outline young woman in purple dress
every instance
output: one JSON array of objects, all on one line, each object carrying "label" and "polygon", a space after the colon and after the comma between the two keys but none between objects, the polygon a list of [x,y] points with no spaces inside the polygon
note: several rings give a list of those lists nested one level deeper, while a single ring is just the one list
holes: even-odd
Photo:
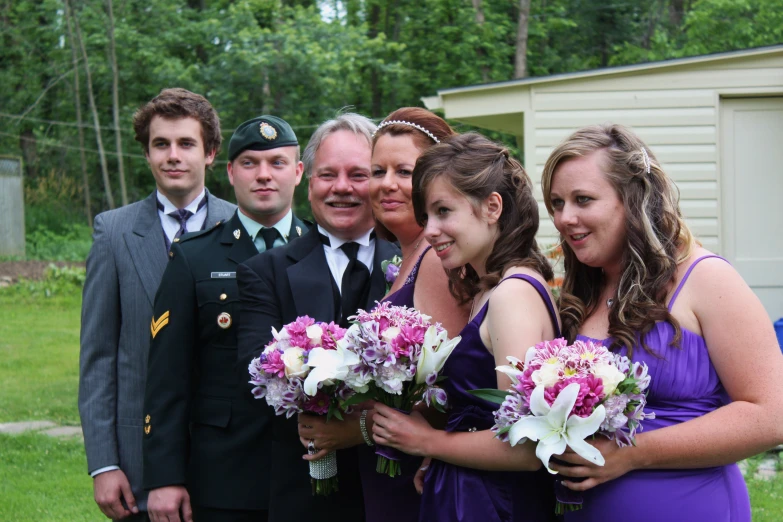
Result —
[{"label": "young woman in purple dress", "polygon": [[565,476],[564,486],[583,492],[583,509],[565,515],[566,522],[581,521],[709,521],[749,522],[751,517],[747,489],[735,462],[783,443],[783,361],[769,317],[758,299],[729,263],[698,245],[681,216],[677,190],[650,149],[629,128],[608,124],[580,129],[554,150],[544,167],[542,187],[546,205],[562,238],[566,270],[560,303],[564,334],[570,341],[576,338],[600,340],[613,350],[648,364],[651,380],[646,409],[657,416],[645,421],[634,446],[621,448],[601,436],[593,441],[607,461],[601,468],[568,451],[561,459],[569,464],[551,466]]},{"label": "young woman in purple dress", "polygon": [[[411,199],[411,176],[418,157],[426,149],[455,134],[449,125],[438,116],[422,108],[408,107],[393,111],[380,125],[374,136],[370,185],[370,197],[376,222],[376,232],[386,239],[399,241],[403,259],[386,299],[395,305],[413,307],[441,323],[452,337],[466,324],[469,307],[450,297],[448,291],[449,281],[435,253],[423,238],[423,228],[416,222]],[[311,440],[324,451],[359,445],[359,460],[367,522],[412,522],[418,520],[420,497],[414,486],[413,477],[422,465],[422,458],[405,456],[401,463],[402,475],[392,478],[376,472],[377,458],[371,437],[372,405],[366,404],[356,414],[342,422],[324,423],[322,418],[300,415],[299,431],[305,445]],[[305,458],[318,458],[319,453]]]},{"label": "young woman in purple dress", "polygon": [[528,346],[559,336],[558,318],[547,285],[553,271],[536,244],[539,210],[532,193],[532,183],[520,164],[503,147],[475,133],[467,133],[430,148],[418,159],[413,178],[413,200],[417,221],[425,227],[424,235],[448,271],[453,297],[472,301],[471,320],[461,333],[462,339],[445,363],[442,373],[447,377],[441,384],[448,394],[449,412],[445,430],[434,429],[417,411],[408,416],[382,405],[376,405],[373,430],[375,441],[413,455],[433,458],[425,476],[419,521],[545,521],[554,516],[553,484],[536,458],[531,443],[513,447],[495,438],[490,430],[497,407],[467,392],[481,388],[509,388],[509,377],[496,371],[494,367],[507,364],[507,355],[523,359]]}]

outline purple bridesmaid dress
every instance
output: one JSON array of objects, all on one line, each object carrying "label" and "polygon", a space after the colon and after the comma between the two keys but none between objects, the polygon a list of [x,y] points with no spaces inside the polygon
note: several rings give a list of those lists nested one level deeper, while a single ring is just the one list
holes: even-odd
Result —
[{"label": "purple bridesmaid dress", "polygon": [[[403,454],[400,461],[402,474],[392,478],[376,472],[377,455],[375,453],[376,448],[363,445],[358,449],[360,475],[363,488],[366,518],[367,522],[413,522],[418,520],[419,514],[420,495],[416,492],[413,481],[415,474],[423,459]],[[427,247],[417,261],[410,274],[401,288],[384,299],[393,305],[413,307],[414,290],[419,268],[424,257],[431,247]]]},{"label": "purple bridesmaid dress", "polygon": [[[543,468],[537,472],[502,472],[478,470],[433,460],[426,477],[419,518],[420,522],[542,522],[554,519],[553,479]],[[497,388],[496,361],[481,341],[479,328],[488,311],[488,302],[461,332],[462,339],[445,363],[443,372],[448,378],[441,383],[448,395],[450,410],[446,428],[447,432],[486,430],[494,425],[493,412],[499,407],[467,392],[482,388]],[[514,273],[511,278],[523,279],[535,287],[548,307],[558,337],[559,335],[554,307],[545,288],[535,278]]]},{"label": "purple bridesmaid dress", "polygon": [[[631,520],[638,522],[750,522],[751,514],[748,493],[742,476],[736,464],[698,469],[667,469],[634,471],[584,492],[582,510],[566,513],[565,522],[624,522]],[[724,405],[730,401],[710,360],[708,348],[704,338],[683,328],[680,347],[669,346],[675,332],[669,323],[659,321],[646,336],[647,345],[659,356],[649,354],[641,345],[633,349],[633,361],[644,361],[648,365],[651,383],[648,393],[646,411],[654,411],[656,418],[643,421],[643,431],[648,432],[699,417]],[[718,256],[711,255],[698,258],[689,268],[676,290],[668,306],[670,310],[694,267],[703,259]],[[578,335],[583,340],[597,340]],[[626,353],[624,346],[618,353]]]}]

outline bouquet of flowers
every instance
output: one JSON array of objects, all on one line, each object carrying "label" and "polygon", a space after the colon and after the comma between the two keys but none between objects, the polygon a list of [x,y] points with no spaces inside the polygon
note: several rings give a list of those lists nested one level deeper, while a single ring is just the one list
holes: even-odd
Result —
[{"label": "bouquet of flowers", "polygon": [[[448,405],[445,390],[434,386],[439,380],[438,374],[453,349],[460,342],[460,337],[448,339],[446,330],[438,323],[432,324],[429,317],[414,309],[382,302],[371,312],[359,310],[354,323],[344,335],[345,348],[359,358],[359,363],[352,366],[344,379],[344,384],[358,394],[342,403],[344,406],[372,399],[405,412],[409,412],[415,403],[423,401],[441,411]],[[393,477],[400,473],[397,453],[390,448],[380,447],[376,452],[378,456],[377,471]]]},{"label": "bouquet of flowers", "polygon": [[[251,391],[256,399],[265,398],[277,415],[285,414],[287,418],[304,411],[342,419],[340,401],[347,399],[354,393],[341,382],[348,371],[348,366],[360,363],[357,355],[345,349],[341,342],[345,336],[346,330],[333,323],[318,322],[307,316],[301,316],[278,331],[273,328],[273,339],[265,348],[260,356],[252,360],[248,368],[251,378],[249,382],[256,387]],[[310,473],[313,483],[313,494],[327,495],[337,489],[337,469],[336,454],[331,452],[323,458],[310,462]],[[316,449],[312,447],[307,450],[314,454]]]},{"label": "bouquet of flowers", "polygon": [[[540,343],[528,350],[524,362],[508,356],[511,365],[496,368],[511,378],[513,386],[506,392],[495,390],[476,390],[475,394],[502,405],[495,413],[495,425],[492,429],[500,439],[510,442],[512,446],[527,440],[537,441],[536,454],[550,473],[556,473],[548,467],[551,455],[561,455],[568,446],[580,456],[598,465],[603,465],[605,461],[599,450],[586,442],[585,438],[597,433],[614,440],[621,447],[634,444],[634,434],[642,429],[641,422],[647,418],[654,418],[654,413],[645,413],[646,391],[650,384],[646,363],[631,363],[626,356],[611,353],[606,347],[589,341],[577,341],[570,346],[564,338]],[[565,509],[574,510],[581,508],[581,497],[565,499],[559,493],[557,510],[560,515]]]}]

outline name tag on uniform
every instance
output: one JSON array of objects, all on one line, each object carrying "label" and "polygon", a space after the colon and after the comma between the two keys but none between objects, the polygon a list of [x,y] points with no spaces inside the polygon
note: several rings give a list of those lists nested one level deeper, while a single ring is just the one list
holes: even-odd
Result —
[{"label": "name tag on uniform", "polygon": [[227,278],[236,278],[236,272],[211,272],[211,278],[220,278],[218,279]]}]

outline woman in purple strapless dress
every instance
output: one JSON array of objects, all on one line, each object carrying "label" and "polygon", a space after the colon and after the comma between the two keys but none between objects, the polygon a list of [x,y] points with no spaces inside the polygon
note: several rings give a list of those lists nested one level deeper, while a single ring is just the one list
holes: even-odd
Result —
[{"label": "woman in purple strapless dress", "polygon": [[622,126],[608,124],[581,129],[556,148],[545,165],[542,182],[545,203],[562,237],[566,271],[560,300],[564,337],[598,340],[615,351],[647,364],[651,379],[646,410],[656,416],[643,421],[636,445],[622,448],[601,437],[593,441],[607,461],[603,467],[594,466],[568,450],[552,467],[565,477],[563,486],[583,492],[583,509],[565,514],[566,522],[664,521],[668,522],[703,521],[749,522],[751,518],[747,488],[735,462],[783,442],[783,379],[783,360],[770,322],[762,305],[736,271],[724,260],[704,249],[695,241],[680,215],[677,190],[651,151],[633,132]]},{"label": "woman in purple strapless dress", "polygon": [[[403,256],[395,277],[395,266],[387,270],[387,281],[392,285],[386,299],[395,305],[414,307],[441,324],[453,336],[466,324],[469,308],[460,304],[448,295],[448,280],[438,259],[423,238],[423,228],[416,223],[411,202],[411,174],[418,157],[424,150],[455,133],[446,122],[436,115],[422,108],[402,108],[390,114],[379,127],[373,139],[372,167],[369,190],[378,234],[387,239],[399,241]],[[361,405],[358,411],[343,422],[324,423],[323,419],[301,415],[299,432],[304,444],[314,438],[316,446],[327,450],[358,446],[360,474],[363,488],[366,522],[413,522],[418,520],[420,496],[414,485],[414,476],[422,463],[422,457],[403,456],[400,476],[391,478],[376,471],[377,455],[371,437],[372,404]],[[366,425],[361,424],[362,414]]]},{"label": "woman in purple strapless dress", "polygon": [[511,382],[494,368],[507,364],[506,356],[523,358],[527,347],[559,335],[558,319],[545,281],[552,278],[552,269],[539,251],[534,237],[538,229],[538,208],[532,193],[532,183],[520,164],[508,156],[507,149],[472,132],[432,147],[419,158],[414,171],[413,196],[417,221],[425,225],[425,235],[449,274],[453,296],[471,299],[476,313],[461,332],[461,341],[453,350],[441,373],[447,378],[440,384],[448,393],[449,413],[445,430],[434,429],[417,411],[409,416],[377,404],[373,430],[376,441],[413,455],[432,457],[424,482],[419,520],[423,522],[498,522],[545,521],[554,517],[553,482],[535,457],[532,443],[513,447],[496,439],[491,431],[497,406],[468,393],[477,388],[507,388]]}]

